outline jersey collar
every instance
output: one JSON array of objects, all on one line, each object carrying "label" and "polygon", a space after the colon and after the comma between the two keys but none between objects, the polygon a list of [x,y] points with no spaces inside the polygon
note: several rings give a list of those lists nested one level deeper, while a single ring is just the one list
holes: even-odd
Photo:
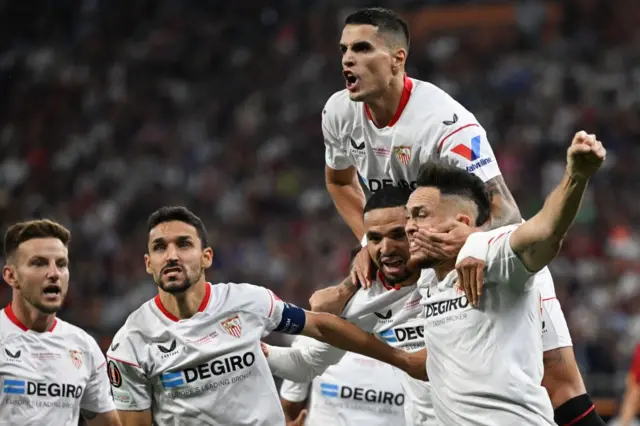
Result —
[{"label": "jersey collar", "polygon": [[[163,315],[172,321],[177,322],[181,320],[175,316],[168,311],[163,305],[159,295],[155,295],[154,301],[157,307]],[[207,306],[209,302],[211,294],[211,283],[207,283],[205,290],[205,294],[199,307],[197,312],[203,312]]]},{"label": "jersey collar", "polygon": [[[4,311],[8,319],[15,325],[19,328],[24,331],[28,331],[30,329],[19,320],[15,314],[12,309],[12,304],[10,303],[5,307]],[[46,331],[52,332],[56,326],[58,321],[55,317],[51,327]]]},{"label": "jersey collar", "polygon": [[[410,98],[413,86],[413,82],[405,73],[404,78],[404,84],[403,91],[401,97],[400,102],[396,111],[390,122],[388,123],[386,127],[391,127],[396,124],[405,108]],[[365,102],[365,106],[364,106],[366,114],[369,120],[373,121],[369,108]]]},{"label": "jersey collar", "polygon": [[402,287],[399,286],[395,286],[395,287],[388,284],[387,283],[382,272],[378,271],[378,278],[381,283],[385,289],[390,290],[398,290]]}]

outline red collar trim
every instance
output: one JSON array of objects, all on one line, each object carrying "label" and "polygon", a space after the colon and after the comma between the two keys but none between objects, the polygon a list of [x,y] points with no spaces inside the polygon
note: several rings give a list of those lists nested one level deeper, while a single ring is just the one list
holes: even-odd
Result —
[{"label": "red collar trim", "polygon": [[[161,312],[169,319],[177,323],[180,319],[175,316],[168,311],[163,305],[159,295],[156,295],[154,299],[156,305]],[[209,302],[211,295],[211,284],[207,282],[207,285],[205,290],[205,294],[199,307],[197,312],[203,312],[207,306]]]},{"label": "red collar trim", "polygon": [[[404,86],[399,105],[394,115],[391,120],[385,127],[391,127],[396,124],[405,108],[408,102],[412,92],[413,84],[412,80],[405,74],[404,77]],[[365,111],[367,116],[369,120],[373,121],[369,108],[365,102]]]},{"label": "red collar trim", "polygon": [[[5,307],[4,311],[9,320],[15,325],[24,331],[28,331],[30,329],[19,320],[13,311],[11,302]],[[57,320],[55,317],[53,323],[47,331],[52,333],[57,324]]]},{"label": "red collar trim", "polygon": [[387,284],[383,275],[379,270],[378,273],[378,278],[382,284],[385,289],[390,290],[395,290],[399,289],[399,287],[395,287],[388,284]]}]

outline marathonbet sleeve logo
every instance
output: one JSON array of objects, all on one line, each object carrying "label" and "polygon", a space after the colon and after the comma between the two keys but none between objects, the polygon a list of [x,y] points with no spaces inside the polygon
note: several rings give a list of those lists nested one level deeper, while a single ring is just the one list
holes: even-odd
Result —
[{"label": "marathonbet sleeve logo", "polygon": [[229,318],[221,322],[221,325],[226,332],[231,335],[235,337],[240,338],[242,333],[242,328],[241,321],[238,315]]}]

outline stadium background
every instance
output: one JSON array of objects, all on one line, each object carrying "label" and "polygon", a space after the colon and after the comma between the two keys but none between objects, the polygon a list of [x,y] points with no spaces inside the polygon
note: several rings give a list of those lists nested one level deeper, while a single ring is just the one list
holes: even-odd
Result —
[{"label": "stadium background", "polygon": [[[209,280],[247,282],[270,287],[286,300],[305,306],[312,290],[338,282],[347,272],[349,250],[357,242],[335,211],[324,187],[320,110],[330,94],[344,87],[337,44],[344,17],[353,7],[379,5],[403,11],[413,28],[408,75],[438,84],[475,113],[488,132],[503,173],[525,217],[532,216],[563,172],[566,145],[575,129],[595,131],[609,150],[606,169],[595,177],[578,220],[553,267],[557,292],[572,332],[576,354],[591,393],[605,402],[619,400],[631,351],[640,336],[640,238],[633,226],[640,214],[637,198],[640,121],[640,3],[636,0],[497,1],[433,0],[364,1],[330,0],[256,0],[235,2],[184,0],[75,0],[25,1],[2,0],[0,6],[0,214],[2,226],[27,218],[49,216],[71,227],[72,284],[62,317],[92,332],[104,349],[127,315],[157,291],[143,269],[147,215],[162,204],[185,204],[202,217],[207,224],[217,259]],[[0,302],[7,303],[11,293],[0,285]]]}]

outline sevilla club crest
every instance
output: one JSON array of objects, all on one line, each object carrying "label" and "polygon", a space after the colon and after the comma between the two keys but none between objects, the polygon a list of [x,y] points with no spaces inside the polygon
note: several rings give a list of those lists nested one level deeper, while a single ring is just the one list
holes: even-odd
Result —
[{"label": "sevilla club crest", "polygon": [[71,350],[69,351],[71,359],[71,360],[74,366],[78,369],[80,369],[82,365],[83,361],[83,354],[81,351],[75,350]]},{"label": "sevilla club crest", "polygon": [[231,335],[238,338],[241,337],[242,329],[241,321],[238,315],[229,318],[221,322],[221,325],[226,332]]},{"label": "sevilla club crest", "polygon": [[393,151],[395,155],[401,163],[405,165],[405,166],[408,165],[411,157],[411,153],[412,149],[410,146],[399,146],[393,148]]}]

